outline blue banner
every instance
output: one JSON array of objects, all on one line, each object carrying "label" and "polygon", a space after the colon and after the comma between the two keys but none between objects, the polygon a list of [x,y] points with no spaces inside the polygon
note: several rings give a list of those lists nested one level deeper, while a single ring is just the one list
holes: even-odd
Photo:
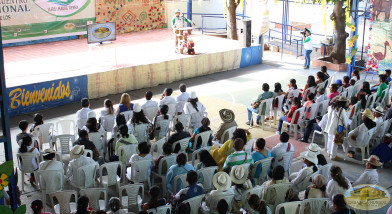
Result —
[{"label": "blue banner", "polygon": [[56,80],[19,86],[8,88],[7,89],[8,98],[9,102],[9,115],[14,116],[27,113],[63,105],[75,102],[80,102],[81,98],[88,97],[87,82],[87,75],[86,75]]}]

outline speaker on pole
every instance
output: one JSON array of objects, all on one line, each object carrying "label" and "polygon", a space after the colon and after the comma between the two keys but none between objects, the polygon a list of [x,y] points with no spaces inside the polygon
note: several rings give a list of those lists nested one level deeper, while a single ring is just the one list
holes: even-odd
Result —
[{"label": "speaker on pole", "polygon": [[241,47],[250,47],[251,45],[251,20],[249,19],[245,20],[240,20],[239,25],[239,43]]}]

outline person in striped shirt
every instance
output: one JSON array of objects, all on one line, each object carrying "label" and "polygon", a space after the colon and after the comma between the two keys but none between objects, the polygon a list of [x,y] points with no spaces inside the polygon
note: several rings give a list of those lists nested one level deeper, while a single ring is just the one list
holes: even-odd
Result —
[{"label": "person in striped shirt", "polygon": [[233,146],[235,150],[236,151],[229,155],[228,155],[224,164],[223,169],[224,171],[229,172],[231,168],[232,167],[236,165],[249,164],[253,163],[252,162],[252,157],[250,154],[243,150],[244,146],[244,142],[242,139],[238,138],[234,140],[234,142]]}]

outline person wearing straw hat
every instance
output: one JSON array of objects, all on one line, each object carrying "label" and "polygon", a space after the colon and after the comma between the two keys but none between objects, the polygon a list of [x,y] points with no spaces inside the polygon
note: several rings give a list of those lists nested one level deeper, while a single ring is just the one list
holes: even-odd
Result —
[{"label": "person wearing straw hat", "polygon": [[353,158],[355,153],[350,147],[354,146],[358,147],[362,147],[369,143],[369,136],[369,131],[374,128],[376,127],[376,123],[374,121],[373,122],[374,118],[372,111],[369,109],[365,109],[365,111],[361,112],[362,116],[362,119],[363,123],[350,132],[349,132],[348,136],[344,142],[343,145],[343,151],[347,153],[347,156]]},{"label": "person wearing straw hat", "polygon": [[383,124],[384,122],[383,118],[382,118],[384,114],[384,110],[381,106],[377,106],[377,107],[372,109],[373,114],[374,118],[374,122],[376,122],[376,128],[375,137],[381,139],[383,136],[384,132],[384,128]]},{"label": "person wearing straw hat", "polygon": [[223,133],[228,129],[234,126],[238,126],[235,120],[235,115],[233,111],[229,109],[221,109],[219,112],[220,117],[223,122],[224,123],[221,123],[218,129],[215,134],[214,139],[215,140],[220,141]]},{"label": "person wearing straw hat", "polygon": [[248,179],[249,169],[244,167],[240,165],[237,165],[232,168],[230,172],[230,177],[234,185],[231,188],[235,195],[234,198],[233,208],[233,212],[239,211],[242,206],[241,201],[242,194],[247,190],[251,188],[252,188],[252,184],[250,180]]},{"label": "person wearing straw hat", "polygon": [[56,152],[51,148],[47,148],[49,149],[45,149],[44,152],[43,157],[44,161],[40,162],[39,166],[40,170],[58,170],[62,172],[62,174],[64,174],[64,170],[63,165],[60,161],[54,160],[56,156]]},{"label": "person wearing straw hat", "polygon": [[364,159],[364,160],[366,163],[365,167],[366,167],[364,172],[361,175],[352,185],[353,186],[364,184],[378,184],[379,182],[379,178],[377,170],[377,166],[378,167],[382,166],[382,162],[381,164],[379,157],[375,155],[371,155],[368,159]]},{"label": "person wearing straw hat", "polygon": [[300,172],[292,173],[289,177],[289,179],[293,185],[292,187],[294,191],[294,192],[298,193],[303,182],[310,182],[305,180],[306,177],[311,174],[317,171],[318,169],[317,167],[318,161],[316,153],[308,151],[300,153],[300,157],[302,157],[303,161],[306,165],[307,166],[299,171]]},{"label": "person wearing straw hat", "polygon": [[234,193],[230,187],[231,187],[232,182],[230,176],[225,172],[220,172],[216,173],[213,177],[212,182],[213,180],[213,185],[216,189],[217,190],[213,190],[205,196],[205,203],[204,201],[201,207],[202,207],[203,211],[208,211],[215,208],[211,207],[210,206],[212,201],[217,199],[215,198],[221,198],[221,196],[225,196],[227,195],[234,194]]},{"label": "person wearing straw hat", "polygon": [[206,109],[200,101],[199,103],[198,97],[195,91],[192,91],[188,100],[184,106],[183,110],[184,114],[190,114],[191,116],[191,125],[190,125],[192,129],[195,129],[201,126],[201,122],[203,115],[204,114],[193,114],[199,112],[199,113],[203,113],[207,110]]},{"label": "person wearing straw hat", "polygon": [[310,143],[309,146],[306,147],[306,150],[314,153],[317,155],[319,155],[321,153],[321,149],[318,145],[314,143]]},{"label": "person wearing straw hat", "polygon": [[70,161],[68,165],[68,169],[66,175],[67,179],[76,184],[78,176],[77,173],[78,168],[82,167],[83,166],[96,163],[93,159],[84,155],[83,156],[85,147],[82,145],[76,145],[71,149],[70,156],[72,160]]}]

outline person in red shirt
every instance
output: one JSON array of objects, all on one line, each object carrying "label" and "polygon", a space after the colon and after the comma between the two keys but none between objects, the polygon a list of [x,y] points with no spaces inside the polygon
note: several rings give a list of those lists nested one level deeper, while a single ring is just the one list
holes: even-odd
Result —
[{"label": "person in red shirt", "polygon": [[[282,129],[282,126],[284,121],[289,122],[291,122],[294,112],[301,107],[301,100],[297,97],[296,96],[293,100],[293,104],[290,109],[289,111],[285,112],[285,116],[284,116],[279,119],[279,123],[277,131],[277,134],[280,134]],[[298,114],[295,119],[294,122],[295,124],[298,121],[299,115],[300,114]]]},{"label": "person in red shirt", "polygon": [[331,100],[335,97],[339,95],[338,89],[339,87],[338,85],[334,83],[335,84],[331,84],[330,94],[328,96],[329,100]]}]

